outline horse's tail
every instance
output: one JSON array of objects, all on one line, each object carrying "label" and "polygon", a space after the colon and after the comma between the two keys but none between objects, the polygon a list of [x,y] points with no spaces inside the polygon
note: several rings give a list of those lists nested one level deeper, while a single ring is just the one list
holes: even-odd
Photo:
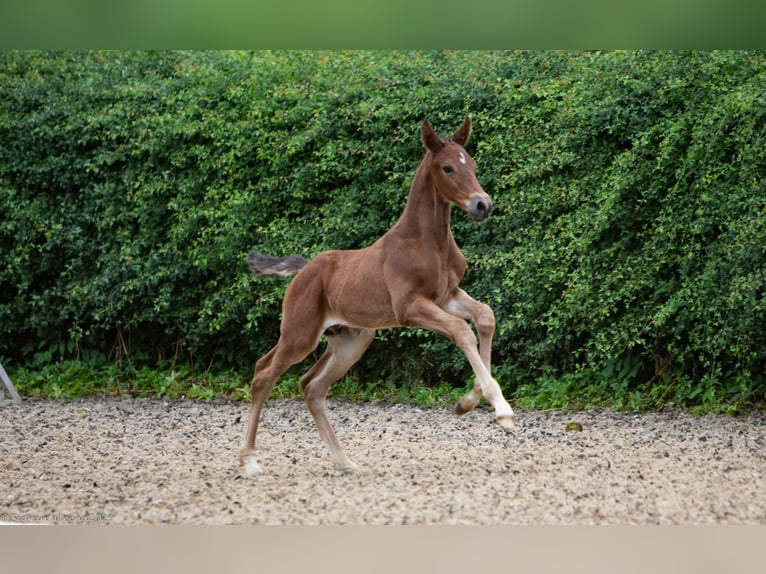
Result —
[{"label": "horse's tail", "polygon": [[300,255],[295,255],[284,257],[274,257],[255,252],[252,252],[248,255],[247,262],[250,269],[257,277],[262,278],[276,276],[289,277],[296,273],[310,261]]}]

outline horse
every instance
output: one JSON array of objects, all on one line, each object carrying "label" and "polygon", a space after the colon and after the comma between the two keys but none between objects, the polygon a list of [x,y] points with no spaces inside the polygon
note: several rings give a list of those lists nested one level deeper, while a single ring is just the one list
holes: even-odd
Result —
[{"label": "horse", "polygon": [[[514,429],[513,411],[491,373],[491,346],[496,322],[491,307],[470,297],[459,285],[466,268],[466,259],[455,242],[450,225],[451,204],[455,204],[477,222],[489,218],[493,202],[476,179],[475,162],[465,149],[473,128],[469,116],[449,139],[439,137],[425,120],[420,133],[425,154],[414,175],[404,209],[396,223],[373,244],[358,250],[325,250],[309,261],[302,256],[274,257],[253,252],[248,255],[248,267],[257,277],[294,276],[284,294],[279,340],[256,364],[251,388],[251,402],[246,436],[239,452],[239,461],[248,476],[262,471],[255,455],[255,440],[262,407],[275,382],[291,366],[303,360],[325,337],[327,342],[323,355],[299,380],[303,396],[336,470],[351,471],[362,469],[346,455],[327,416],[326,396],[330,386],[358,361],[374,339],[376,330],[397,327],[419,327],[444,335],[460,348],[476,374],[472,389],[458,400],[455,410],[460,416],[474,409],[483,397],[493,406],[498,423],[505,429]],[[468,321],[476,326],[478,341]]]}]

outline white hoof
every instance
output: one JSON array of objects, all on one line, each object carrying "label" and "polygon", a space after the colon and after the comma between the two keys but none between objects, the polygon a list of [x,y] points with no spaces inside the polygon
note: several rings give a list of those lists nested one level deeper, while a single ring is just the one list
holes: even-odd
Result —
[{"label": "white hoof", "polygon": [[250,455],[243,457],[242,462],[244,469],[245,475],[250,476],[264,472],[261,467],[256,460],[254,455]]}]

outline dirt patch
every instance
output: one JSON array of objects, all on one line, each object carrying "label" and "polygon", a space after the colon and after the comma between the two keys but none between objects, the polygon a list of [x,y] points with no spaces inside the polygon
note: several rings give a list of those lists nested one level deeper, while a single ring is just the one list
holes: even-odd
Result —
[{"label": "dirt patch", "polygon": [[291,400],[268,402],[264,410],[257,445],[264,474],[246,478],[237,464],[237,451],[244,432],[247,404],[241,403],[116,399],[66,402],[29,400],[0,408],[0,522],[257,524],[766,524],[766,418],[754,415],[736,418],[691,416],[677,413],[630,414],[605,411],[574,413],[548,412],[518,412],[516,432],[505,433],[485,408],[459,418],[447,409],[430,410],[400,405],[330,402],[331,419],[352,460],[369,468],[368,473],[347,475],[335,472],[303,402]]}]

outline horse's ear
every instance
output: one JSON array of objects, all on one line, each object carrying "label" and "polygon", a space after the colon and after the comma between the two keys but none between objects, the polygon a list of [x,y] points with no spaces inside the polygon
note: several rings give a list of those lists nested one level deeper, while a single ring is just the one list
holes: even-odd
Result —
[{"label": "horse's ear", "polygon": [[470,137],[471,133],[472,125],[470,117],[466,117],[465,121],[459,129],[455,133],[452,137],[452,140],[462,146],[465,147]]},{"label": "horse's ear", "polygon": [[424,120],[421,130],[421,137],[423,145],[430,151],[435,153],[443,147],[444,143],[434,131],[428,122]]}]

